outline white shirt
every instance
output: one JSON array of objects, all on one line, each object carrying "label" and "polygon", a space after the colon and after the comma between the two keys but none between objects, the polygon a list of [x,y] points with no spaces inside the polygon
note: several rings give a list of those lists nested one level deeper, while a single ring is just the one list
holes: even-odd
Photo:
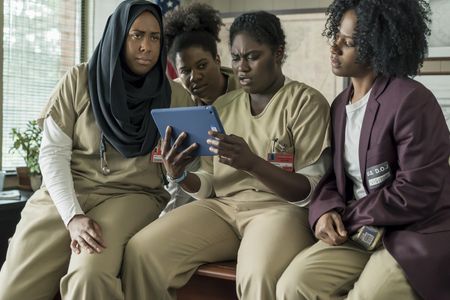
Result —
[{"label": "white shirt", "polygon": [[70,166],[72,150],[72,140],[60,129],[50,115],[44,121],[44,127],[39,158],[39,163],[44,183],[63,221],[66,226],[75,215],[84,213],[81,208],[75,192]]},{"label": "white shirt", "polygon": [[346,114],[347,118],[345,132],[344,166],[346,174],[353,182],[353,191],[355,199],[360,199],[366,196],[367,194],[363,185],[362,180],[359,161],[359,146],[362,124],[365,113],[371,90],[369,90],[359,101],[346,105]]}]

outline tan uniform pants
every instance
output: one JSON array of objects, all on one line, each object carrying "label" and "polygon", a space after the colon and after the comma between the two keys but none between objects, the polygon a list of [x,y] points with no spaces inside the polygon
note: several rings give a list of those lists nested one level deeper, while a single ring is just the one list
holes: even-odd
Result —
[{"label": "tan uniform pants", "polygon": [[277,299],[299,299],[340,299],[363,300],[387,300],[391,299],[400,300],[419,299],[408,283],[403,271],[393,257],[383,248],[374,252],[365,251],[351,242],[346,243],[340,246],[332,246],[320,241],[305,250],[295,257],[280,279],[277,286]]},{"label": "tan uniform pants", "polygon": [[237,259],[237,293],[239,298],[253,300],[274,299],[276,283],[286,267],[299,251],[315,242],[307,222],[307,210],[283,201],[260,201],[210,200],[198,200],[178,208],[155,221],[135,235],[127,244],[122,275],[125,295],[125,299],[133,300],[140,299],[176,299],[176,290],[186,284],[199,265],[203,263]]},{"label": "tan uniform pants", "polygon": [[83,251],[79,255],[71,253],[69,233],[65,227],[52,201],[46,192],[38,191],[27,203],[22,212],[22,216],[9,246],[6,260],[0,272],[0,300],[35,300],[42,299],[51,300],[61,290],[63,299],[73,300],[92,299],[99,300],[123,299],[121,281],[118,277],[125,245],[132,235],[157,217],[164,204],[144,194],[131,194],[116,196],[109,196],[91,195],[85,199],[80,199],[80,204],[88,216],[92,218],[100,225],[107,248],[100,254],[89,254]]}]

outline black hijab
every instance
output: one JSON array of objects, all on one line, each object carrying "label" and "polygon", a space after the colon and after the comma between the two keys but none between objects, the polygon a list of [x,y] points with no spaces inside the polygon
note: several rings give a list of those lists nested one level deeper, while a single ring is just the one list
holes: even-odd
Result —
[{"label": "black hijab", "polygon": [[[128,158],[149,154],[155,146],[159,138],[156,126],[150,115],[150,110],[154,108],[164,108],[170,106],[171,92],[170,86],[165,74],[166,60],[166,53],[163,40],[163,32],[162,15],[159,7],[147,1],[141,0],[128,0],[122,1],[108,20],[103,35],[88,64],[88,79],[89,91],[93,110],[96,121],[102,132],[102,145],[105,139],[118,151],[123,155]],[[145,76],[137,76],[130,71],[122,57],[122,52],[130,27],[138,16],[144,11],[148,11],[153,14],[158,21],[161,29],[161,46],[159,58],[157,64]]]}]

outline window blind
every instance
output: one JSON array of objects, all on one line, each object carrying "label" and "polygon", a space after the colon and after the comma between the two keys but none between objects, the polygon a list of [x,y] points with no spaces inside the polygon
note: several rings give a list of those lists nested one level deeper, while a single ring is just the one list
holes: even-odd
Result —
[{"label": "window blind", "polygon": [[48,100],[51,93],[59,80],[69,68],[80,61],[82,36],[81,32],[82,24],[82,0],[3,0],[3,109],[2,124],[3,128],[2,141],[2,169],[13,169],[17,166],[24,166],[25,162],[20,155],[9,153],[12,145],[11,128],[25,129],[27,121],[36,119]]}]

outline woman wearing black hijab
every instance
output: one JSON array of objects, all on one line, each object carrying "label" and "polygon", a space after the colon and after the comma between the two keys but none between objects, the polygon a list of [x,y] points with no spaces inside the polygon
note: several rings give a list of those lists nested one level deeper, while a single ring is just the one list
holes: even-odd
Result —
[{"label": "woman wearing black hijab", "polygon": [[108,20],[103,36],[89,62],[74,66],[58,84],[41,118],[44,128],[40,160],[44,184],[28,201],[9,247],[7,257],[0,273],[0,299],[51,299],[60,289],[63,299],[123,299],[119,274],[124,246],[132,235],[157,217],[168,200],[168,195],[161,186],[161,168],[150,161],[150,153],[159,139],[158,133],[150,115],[150,109],[173,106],[191,105],[192,101],[183,88],[168,81],[165,76],[166,55],[163,44],[161,13],[157,5],[142,0],[128,0],[122,2]]}]

